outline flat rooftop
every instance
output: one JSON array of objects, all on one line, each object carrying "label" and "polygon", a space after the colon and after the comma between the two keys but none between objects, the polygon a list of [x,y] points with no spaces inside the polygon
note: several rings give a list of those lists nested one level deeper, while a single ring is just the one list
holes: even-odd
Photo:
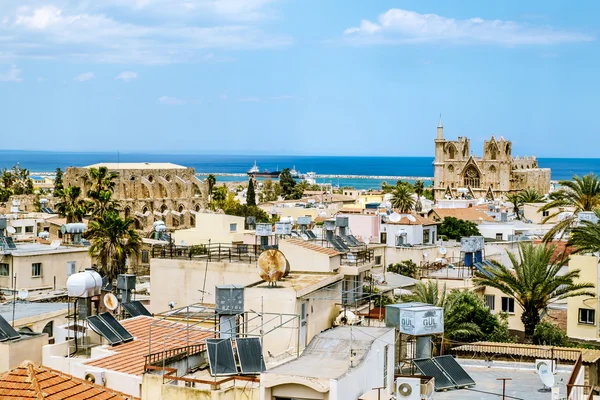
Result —
[{"label": "flat rooftop", "polygon": [[188,167],[183,166],[171,163],[153,163],[147,162],[129,163],[99,163],[82,167],[87,169],[92,168],[98,168],[103,166],[111,170],[139,170],[162,169],[187,169]]},{"label": "flat rooftop", "polygon": [[[329,273],[315,274],[294,272],[290,272],[288,276],[277,282],[277,287],[271,287],[272,290],[277,290],[277,288],[291,288],[299,292],[304,291],[302,290],[312,288],[316,285],[321,286],[325,286],[339,281],[343,278],[343,274]],[[265,288],[269,287],[269,283],[262,281],[250,287]]]},{"label": "flat rooftop", "polygon": [[89,250],[88,247],[80,246],[64,246],[62,245],[56,248],[52,248],[49,244],[36,243],[16,243],[17,249],[8,249],[3,252],[0,250],[0,254],[5,253],[3,254],[9,253],[14,256],[24,256],[46,254],[64,253],[75,252],[86,252]]},{"label": "flat rooftop", "polygon": [[369,352],[373,342],[393,330],[392,328],[358,327],[341,326],[321,333],[313,338],[300,357],[265,371],[264,374],[270,374],[305,377],[320,379],[336,379],[347,373],[350,368],[349,357],[351,347],[356,352],[355,362],[358,366]]},{"label": "flat rooftop", "polygon": [[[464,399],[481,400],[497,400],[502,398],[502,381],[496,380],[500,378],[511,378],[506,383],[506,399],[517,400],[547,400],[551,398],[551,393],[537,392],[543,385],[536,371],[533,363],[515,363],[494,361],[491,365],[479,360],[467,361],[456,359],[477,384],[469,389],[455,389],[446,391],[434,392],[433,400],[460,400]],[[560,390],[560,398],[566,397],[566,386],[570,373],[570,367],[563,368],[559,365],[558,371],[555,375],[555,381]]]},{"label": "flat rooftop", "polygon": [[[17,321],[21,319],[29,318],[51,313],[62,311],[67,311],[68,307],[68,303],[48,303],[26,302],[17,301],[15,305],[15,320]],[[10,323],[13,317],[13,306],[12,302],[8,302],[0,304],[0,316],[1,316]]]}]

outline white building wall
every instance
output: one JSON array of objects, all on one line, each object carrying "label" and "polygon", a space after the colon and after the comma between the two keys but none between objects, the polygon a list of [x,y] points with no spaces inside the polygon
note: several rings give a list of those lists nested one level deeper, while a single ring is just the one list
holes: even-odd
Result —
[{"label": "white building wall", "polygon": [[[337,380],[331,380],[329,400],[340,400],[355,399],[374,388],[384,386],[384,377],[385,373],[384,369],[387,369],[387,378],[385,381],[385,394],[391,394],[394,377],[394,369],[395,339],[394,330],[390,331],[373,342],[371,349],[361,364],[347,373],[345,376]],[[384,367],[386,347],[387,345],[387,362]]]}]

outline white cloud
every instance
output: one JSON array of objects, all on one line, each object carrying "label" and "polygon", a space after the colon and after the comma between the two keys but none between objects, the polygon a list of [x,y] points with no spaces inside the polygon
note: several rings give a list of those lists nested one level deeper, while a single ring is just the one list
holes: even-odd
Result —
[{"label": "white cloud", "polygon": [[79,75],[74,78],[74,81],[80,82],[84,82],[89,81],[95,78],[95,74],[91,72],[87,72]]},{"label": "white cloud", "polygon": [[438,42],[473,43],[485,43],[512,46],[523,45],[545,45],[575,42],[582,42],[594,40],[592,36],[575,31],[561,30],[546,26],[534,26],[511,21],[493,20],[486,20],[479,18],[473,18],[460,20],[446,17],[435,14],[423,14],[400,9],[391,9],[379,16],[377,22],[363,20],[358,27],[347,28],[344,32],[345,38],[352,43],[359,44],[392,44]]},{"label": "white cloud", "polygon": [[185,104],[185,100],[183,99],[171,96],[163,96],[159,98],[159,102],[162,104],[169,105],[180,105]]},{"label": "white cloud", "polygon": [[125,82],[128,82],[134,80],[138,78],[138,74],[136,72],[130,71],[123,71],[114,79],[119,80],[121,80]]},{"label": "white cloud", "polygon": [[161,64],[179,62],[205,62],[228,61],[207,50],[248,50],[280,47],[289,45],[292,41],[290,37],[265,32],[260,25],[260,18],[243,18],[245,14],[261,13],[268,5],[277,0],[117,0],[95,1],[55,0],[53,6],[39,0],[2,0],[0,7],[0,40],[2,44],[1,58],[68,58],[76,61],[139,64]]},{"label": "white cloud", "polygon": [[241,97],[237,99],[237,101],[242,102],[260,102],[260,98],[253,96],[249,96],[245,97]]},{"label": "white cloud", "polygon": [[22,82],[23,80],[21,76],[22,72],[22,70],[18,68],[14,65],[13,65],[7,70],[9,71],[4,72],[0,69],[0,82]]}]

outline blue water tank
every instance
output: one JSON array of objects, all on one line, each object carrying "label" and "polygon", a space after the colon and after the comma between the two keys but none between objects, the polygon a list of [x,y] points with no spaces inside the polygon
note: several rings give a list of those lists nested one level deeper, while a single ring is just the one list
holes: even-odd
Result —
[{"label": "blue water tank", "polygon": [[482,258],[482,252],[481,250],[474,252],[475,256],[475,263],[481,263],[483,261]]},{"label": "blue water tank", "polygon": [[473,253],[469,252],[467,253],[465,253],[464,264],[464,265],[468,267],[472,267],[473,265]]}]

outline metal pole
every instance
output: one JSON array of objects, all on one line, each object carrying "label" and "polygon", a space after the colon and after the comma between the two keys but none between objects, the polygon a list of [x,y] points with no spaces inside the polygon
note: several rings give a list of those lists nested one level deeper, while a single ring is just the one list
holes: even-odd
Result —
[{"label": "metal pole", "polygon": [[505,395],[506,381],[508,380],[512,380],[512,378],[497,378],[497,380],[501,380],[503,383],[502,382],[503,387],[502,392],[502,399],[505,400]]},{"label": "metal pole", "polygon": [[209,239],[208,242],[208,255],[205,267],[205,271],[203,284],[202,295],[201,303],[204,304],[205,286],[206,285],[207,273],[208,264],[210,257],[210,251],[211,239]]},{"label": "metal pole", "polygon": [[14,329],[15,321],[15,317],[16,297],[16,282],[17,276],[16,272],[14,272],[13,277],[13,301],[12,320],[12,326]]}]

